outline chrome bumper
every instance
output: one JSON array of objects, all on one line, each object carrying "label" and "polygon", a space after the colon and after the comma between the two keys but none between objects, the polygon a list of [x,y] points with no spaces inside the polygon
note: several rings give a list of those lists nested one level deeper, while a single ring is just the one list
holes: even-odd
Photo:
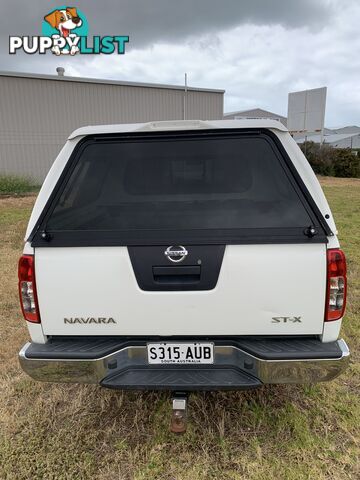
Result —
[{"label": "chrome bumper", "polygon": [[[344,340],[340,338],[337,342],[341,352],[341,356],[337,358],[276,360],[266,360],[252,355],[235,346],[214,345],[214,368],[229,368],[244,372],[265,384],[310,383],[322,382],[332,380],[344,371],[349,364],[350,352]],[[26,353],[31,343],[26,343],[19,353],[21,367],[29,376],[38,381],[55,382],[88,383],[100,383],[109,376],[119,374],[124,371],[150,368],[147,362],[147,353],[146,346],[128,346],[103,357],[94,359],[46,359],[28,358]],[[202,367],[193,366],[194,369]]]}]

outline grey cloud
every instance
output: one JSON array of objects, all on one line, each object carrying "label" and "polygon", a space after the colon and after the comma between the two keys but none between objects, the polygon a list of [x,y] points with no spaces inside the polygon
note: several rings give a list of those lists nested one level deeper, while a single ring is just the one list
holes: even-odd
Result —
[{"label": "grey cloud", "polygon": [[[220,32],[245,23],[260,24],[281,24],[288,28],[305,25],[312,29],[326,24],[333,11],[329,0],[254,0],[118,0],[77,0],[67,4],[81,9],[88,19],[91,35],[103,35],[128,34],[131,38],[126,50],[150,47],[156,43],[180,43],[189,39],[189,37],[198,38],[203,34],[214,35]],[[44,58],[37,55],[30,56],[19,53],[13,56],[8,55],[8,36],[13,35],[40,35],[43,18],[48,12],[62,5],[62,1],[57,2],[44,0],[1,0],[0,33],[0,69],[52,73],[60,60],[49,54]],[[76,63],[83,64],[87,60],[83,58],[79,58]],[[61,62],[67,64],[67,60],[61,59]]]},{"label": "grey cloud", "polygon": [[[290,27],[306,25],[310,27],[324,25],[333,11],[332,4],[327,0],[261,0],[130,0],[81,0],[68,3],[68,5],[79,7],[87,17],[90,25],[91,34],[107,35],[129,34],[131,39],[131,47],[144,47],[159,41],[170,42],[177,42],[192,35],[200,35],[206,32],[216,32],[245,23],[262,24],[279,24]],[[2,38],[12,35],[37,35],[41,29],[41,23],[44,15],[61,4],[61,0],[57,2],[42,0],[23,1],[15,0],[1,0],[0,30]]]}]

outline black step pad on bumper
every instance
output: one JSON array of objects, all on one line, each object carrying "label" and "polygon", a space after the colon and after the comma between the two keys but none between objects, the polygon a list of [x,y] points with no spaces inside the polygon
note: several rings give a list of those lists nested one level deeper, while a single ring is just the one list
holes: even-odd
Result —
[{"label": "black step pad on bumper", "polygon": [[59,337],[48,340],[50,341],[45,344],[39,344],[31,343],[26,353],[27,358],[46,359],[97,359],[105,356],[124,348],[128,345],[136,345],[136,342],[127,342],[117,337],[108,338],[104,337],[85,338],[79,337]]},{"label": "black step pad on bumper", "polygon": [[122,389],[165,390],[183,390],[187,391],[194,390],[236,390],[257,388],[262,385],[261,381],[242,371],[235,368],[218,368],[194,367],[190,368],[178,367],[156,367],[152,366],[151,368],[133,368],[107,377],[101,381],[101,386],[114,389]]},{"label": "black step pad on bumper", "polygon": [[177,342],[212,341],[217,346],[234,346],[258,358],[266,360],[320,359],[332,359],[340,358],[342,354],[338,342],[324,343],[317,339],[303,337],[297,338],[259,339],[239,337],[228,337],[216,338],[194,337],[190,338],[182,337],[141,338],[137,337],[114,337],[110,338],[102,337],[89,338],[69,337],[58,337],[52,339],[45,345],[32,343],[26,351],[27,358],[38,359],[98,359],[129,346],[145,346],[147,342]]},{"label": "black step pad on bumper", "polygon": [[291,339],[258,339],[240,340],[236,343],[241,349],[259,358],[267,360],[317,359],[326,358],[340,358],[342,353],[337,341],[323,344],[320,340],[311,338],[293,338]]}]

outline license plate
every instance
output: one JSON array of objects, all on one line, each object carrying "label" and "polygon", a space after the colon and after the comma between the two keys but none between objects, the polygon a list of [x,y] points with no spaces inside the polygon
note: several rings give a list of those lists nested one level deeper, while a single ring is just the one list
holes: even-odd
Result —
[{"label": "license plate", "polygon": [[213,353],[214,348],[213,343],[196,342],[192,343],[151,343],[147,344],[148,362],[150,364],[212,364],[214,360],[213,359],[214,354]]}]

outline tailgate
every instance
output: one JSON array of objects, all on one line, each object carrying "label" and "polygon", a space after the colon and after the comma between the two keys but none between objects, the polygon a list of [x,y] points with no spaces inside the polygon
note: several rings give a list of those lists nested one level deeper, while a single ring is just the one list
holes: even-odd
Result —
[{"label": "tailgate", "polygon": [[226,247],[216,287],[210,290],[170,291],[143,291],[138,285],[128,251],[126,247],[50,248],[36,249],[36,271],[39,305],[44,333],[48,335],[239,335],[298,335],[322,333],[325,301],[326,257],[324,244],[307,245],[231,245]]}]

